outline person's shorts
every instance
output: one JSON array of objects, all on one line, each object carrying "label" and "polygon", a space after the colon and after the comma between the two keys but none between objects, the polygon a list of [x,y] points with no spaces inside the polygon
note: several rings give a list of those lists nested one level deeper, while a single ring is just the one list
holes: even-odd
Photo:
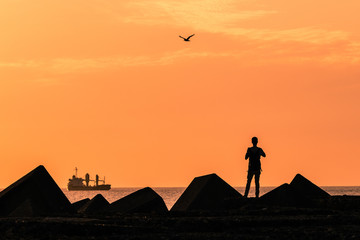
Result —
[{"label": "person's shorts", "polygon": [[254,177],[259,176],[260,176],[261,172],[261,170],[249,170],[248,173],[248,178],[252,177],[254,175],[256,176]]}]

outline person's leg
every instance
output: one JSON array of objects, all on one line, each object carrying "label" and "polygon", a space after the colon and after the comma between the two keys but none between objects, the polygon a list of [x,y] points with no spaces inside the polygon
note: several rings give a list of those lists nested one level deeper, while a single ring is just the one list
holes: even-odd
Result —
[{"label": "person's leg", "polygon": [[253,177],[253,173],[250,171],[248,171],[247,180],[246,188],[245,190],[244,197],[247,197],[249,192],[251,181]]},{"label": "person's leg", "polygon": [[260,171],[259,171],[255,173],[255,178],[256,192],[256,196],[258,199],[259,195],[260,190],[259,192],[260,186],[259,180],[260,176]]}]

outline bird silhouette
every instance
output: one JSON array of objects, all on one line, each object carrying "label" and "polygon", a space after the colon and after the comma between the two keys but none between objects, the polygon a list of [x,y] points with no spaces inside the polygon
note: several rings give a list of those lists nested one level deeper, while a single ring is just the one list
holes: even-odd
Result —
[{"label": "bird silhouette", "polygon": [[190,41],[190,38],[194,36],[196,34],[193,34],[191,35],[186,38],[185,38],[181,36],[178,36],[181,38],[185,41]]}]

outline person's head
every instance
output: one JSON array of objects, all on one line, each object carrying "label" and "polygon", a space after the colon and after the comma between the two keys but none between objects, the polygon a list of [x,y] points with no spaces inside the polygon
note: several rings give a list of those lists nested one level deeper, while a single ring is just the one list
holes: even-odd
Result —
[{"label": "person's head", "polygon": [[252,140],[253,145],[256,146],[258,142],[258,138],[257,137],[253,137]]}]

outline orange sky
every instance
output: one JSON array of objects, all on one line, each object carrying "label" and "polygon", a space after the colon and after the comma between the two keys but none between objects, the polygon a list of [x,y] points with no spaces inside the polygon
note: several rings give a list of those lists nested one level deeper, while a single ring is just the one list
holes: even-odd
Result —
[{"label": "orange sky", "polygon": [[[214,172],[234,186],[245,186],[247,165],[244,156],[253,136],[259,137],[259,145],[268,155],[262,160],[263,172],[261,178],[261,185],[273,186],[288,182],[299,172],[320,185],[360,185],[359,171],[360,99],[360,30],[357,25],[360,2],[356,0],[294,0],[201,0],[197,1],[149,0],[51,0],[1,0],[0,5],[0,156],[2,166],[0,170],[0,187],[5,187],[38,165],[43,164],[61,187],[65,187],[76,166],[81,176],[86,173],[104,175],[113,186],[187,186],[194,177]],[[182,41],[177,35],[188,35],[196,33],[189,43]]]}]

